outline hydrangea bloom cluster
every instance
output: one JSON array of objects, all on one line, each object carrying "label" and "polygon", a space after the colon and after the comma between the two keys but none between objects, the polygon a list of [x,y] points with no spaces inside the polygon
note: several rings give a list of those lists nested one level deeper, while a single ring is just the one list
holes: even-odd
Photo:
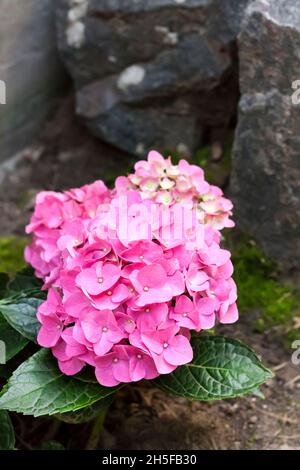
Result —
[{"label": "hydrangea bloom cluster", "polygon": [[197,207],[197,218],[202,223],[209,224],[218,230],[222,230],[225,227],[233,227],[235,223],[228,217],[232,215],[233,206],[231,201],[223,197],[223,192],[219,187],[209,184],[204,178],[204,173],[202,169],[195,165],[191,165],[185,160],[181,160],[178,165],[173,165],[170,157],[166,159],[156,152],[149,152],[148,161],[140,161],[135,164],[135,172],[127,177],[119,177],[116,181],[116,186],[119,192],[135,189],[139,190],[143,199],[152,199],[157,202],[169,206],[177,202],[188,204],[192,202]]},{"label": "hydrangea bloom cluster", "polygon": [[[37,196],[35,210],[26,232],[34,235],[31,245],[26,248],[25,258],[34,268],[37,276],[44,280],[44,288],[48,289],[47,300],[39,307],[38,316],[41,326],[37,341],[42,347],[51,348],[62,372],[68,375],[76,374],[87,364],[94,367],[97,380],[104,386],[114,386],[120,383],[149,379],[172,372],[175,368],[192,360],[193,353],[190,341],[191,330],[199,331],[212,328],[216,322],[233,323],[238,319],[236,286],[232,278],[233,269],[229,251],[220,248],[220,228],[233,225],[230,219],[232,206],[219,189],[211,186],[204,179],[203,170],[182,160],[177,167],[153,150],[146,161],[137,162],[134,175],[118,178],[114,190],[109,190],[100,180],[84,187],[63,192],[42,192]],[[177,220],[145,215],[137,217],[136,207],[143,207],[157,214],[156,208],[169,209],[174,206],[185,207],[196,211],[196,224],[182,238],[171,236],[166,240],[162,235],[163,229],[174,225]],[[137,220],[147,223],[147,233],[132,229],[137,226]],[[199,230],[201,238],[194,237]]]}]

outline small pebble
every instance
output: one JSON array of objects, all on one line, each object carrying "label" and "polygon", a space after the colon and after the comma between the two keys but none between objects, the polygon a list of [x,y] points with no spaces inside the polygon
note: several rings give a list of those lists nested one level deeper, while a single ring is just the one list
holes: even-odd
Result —
[{"label": "small pebble", "polygon": [[252,424],[256,424],[258,420],[258,417],[255,415],[251,416],[249,419],[249,423]]}]

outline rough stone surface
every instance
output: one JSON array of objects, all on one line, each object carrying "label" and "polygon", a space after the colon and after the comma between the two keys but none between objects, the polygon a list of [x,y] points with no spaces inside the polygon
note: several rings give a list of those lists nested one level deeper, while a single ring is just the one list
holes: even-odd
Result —
[{"label": "rough stone surface", "polygon": [[54,21],[52,0],[0,0],[1,19],[0,24],[0,79],[6,83],[6,104],[0,104],[0,161],[14,154],[30,143],[37,136],[53,102],[53,97],[56,96],[64,80],[63,68],[59,61],[56,49]]},{"label": "rough stone surface", "polygon": [[236,204],[235,214],[241,226],[260,240],[266,252],[287,267],[299,269],[300,261],[300,115],[300,104],[292,104],[292,82],[300,78],[300,3],[292,0],[261,1],[256,2],[249,7],[239,39],[240,81],[242,96],[240,101],[238,123],[235,140],[233,160],[232,190]]},{"label": "rough stone surface", "polygon": [[62,57],[74,81],[77,94],[77,112],[93,133],[129,152],[136,154],[143,153],[151,147],[172,149],[185,148],[188,152],[200,145],[203,134],[209,133],[211,128],[226,128],[234,115],[237,101],[238,91],[233,41],[236,37],[248,0],[157,0],[148,1],[130,0],[55,0],[57,15],[58,42]]}]

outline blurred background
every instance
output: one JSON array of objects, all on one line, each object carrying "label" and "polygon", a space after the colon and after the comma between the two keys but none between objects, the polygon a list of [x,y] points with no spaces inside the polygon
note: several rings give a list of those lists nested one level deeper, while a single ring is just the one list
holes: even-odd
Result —
[{"label": "blurred background", "polygon": [[[295,99],[300,78],[300,3],[293,0],[0,0],[0,271],[14,272],[23,267],[24,227],[30,217],[36,192],[46,189],[58,190],[81,185],[100,178],[110,185],[117,176],[128,172],[136,160],[145,158],[151,148],[175,159],[183,157],[203,167],[209,182],[220,186],[235,203],[236,234],[225,235],[224,243],[232,249],[239,294],[240,327],[221,327],[218,332],[225,332],[245,340],[264,356],[264,361],[277,371],[277,377],[265,387],[266,401],[255,398],[216,404],[187,403],[180,399],[167,400],[162,392],[147,387],[124,391],[108,416],[102,445],[111,448],[153,449],[244,448],[300,448],[300,384],[299,367],[292,364],[293,341],[300,338],[299,280],[300,248],[300,100]],[[79,446],[84,427],[70,428],[61,423],[61,428],[48,433],[68,447]],[[16,417],[21,446],[39,446],[39,436],[33,432],[29,444],[24,443],[24,422]],[[47,421],[40,419],[38,426],[47,430]]]}]

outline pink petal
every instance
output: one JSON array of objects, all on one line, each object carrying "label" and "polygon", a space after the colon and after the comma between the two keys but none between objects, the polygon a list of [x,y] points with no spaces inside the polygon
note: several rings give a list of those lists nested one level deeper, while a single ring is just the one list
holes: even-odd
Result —
[{"label": "pink petal", "polygon": [[109,352],[111,349],[114,343],[110,341],[105,333],[103,333],[100,339],[97,343],[94,344],[94,351],[97,355],[98,356],[102,356]]},{"label": "pink petal", "polygon": [[138,280],[142,286],[143,287],[147,286],[149,289],[150,287],[155,288],[161,287],[166,283],[167,279],[167,276],[165,271],[161,266],[157,264],[153,264],[153,265],[146,266],[141,269],[138,274],[137,277]]},{"label": "pink petal", "polygon": [[170,344],[164,351],[164,357],[167,362],[172,365],[180,365],[185,364],[191,361],[193,357],[193,351],[189,341],[186,337],[181,335],[176,335],[172,340]]},{"label": "pink petal", "polygon": [[157,354],[161,354],[163,350],[163,345],[160,339],[155,336],[152,332],[149,332],[145,333],[141,333],[141,338],[146,347],[151,351]]},{"label": "pink petal", "polygon": [[56,326],[53,328],[49,328],[42,326],[39,331],[38,333],[37,340],[38,344],[43,347],[50,348],[56,345],[61,336],[61,328],[58,329]]},{"label": "pink petal", "polygon": [[79,273],[76,278],[76,283],[82,290],[87,292],[92,295],[96,295],[101,293],[105,288],[103,290],[103,287],[99,282],[96,275],[95,269],[91,268],[88,268]]},{"label": "pink petal", "polygon": [[221,313],[221,311],[220,310],[219,318],[220,322],[224,324],[229,324],[233,323],[237,321],[239,316],[237,307],[236,303],[232,304],[231,304],[226,311]]},{"label": "pink petal", "polygon": [[101,326],[94,320],[90,319],[88,320],[84,320],[81,322],[81,326],[84,334],[87,340],[92,343],[96,343],[100,338],[102,334],[102,330]]},{"label": "pink petal", "polygon": [[164,357],[164,353],[161,353],[160,355],[153,353],[151,355],[154,361],[156,367],[159,374],[168,374],[172,372],[172,371],[176,369],[176,366],[172,365],[166,361]]},{"label": "pink petal", "polygon": [[67,361],[58,361],[58,364],[61,371],[65,374],[69,376],[73,375],[79,372],[83,368],[85,364],[80,360],[76,358],[73,358]]},{"label": "pink petal", "polygon": [[102,358],[97,360],[96,363],[95,373],[97,380],[101,385],[111,387],[118,385],[121,381],[116,380],[113,374],[113,359],[115,358],[115,354],[114,353],[110,353],[108,354]]},{"label": "pink petal", "polygon": [[215,325],[216,316],[213,312],[211,315],[200,315],[200,323],[201,329],[210,329],[214,327]]},{"label": "pink petal", "polygon": [[131,381],[131,379],[129,373],[129,361],[121,360],[119,360],[119,361],[113,364],[113,374],[114,378],[120,382],[124,382],[127,383]]},{"label": "pink petal", "polygon": [[216,302],[215,298],[207,297],[198,297],[195,302],[196,304],[196,308],[200,315],[211,315],[214,311],[216,307]]},{"label": "pink petal", "polygon": [[112,301],[116,303],[122,302],[126,300],[130,295],[130,291],[129,291],[128,287],[123,284],[119,284],[114,288],[112,296]]},{"label": "pink petal", "polygon": [[176,303],[174,310],[176,313],[180,313],[181,314],[186,312],[190,312],[195,309],[194,308],[193,302],[185,295],[181,295],[181,296],[177,298]]}]

